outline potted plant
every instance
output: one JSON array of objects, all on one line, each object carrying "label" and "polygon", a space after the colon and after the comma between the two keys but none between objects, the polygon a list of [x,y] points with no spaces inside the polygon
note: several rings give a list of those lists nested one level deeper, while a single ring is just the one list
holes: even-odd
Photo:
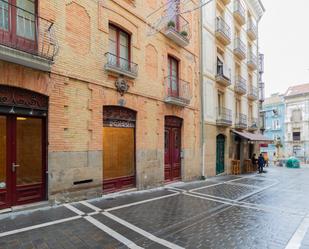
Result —
[{"label": "potted plant", "polygon": [[169,29],[170,28],[175,28],[175,26],[176,26],[174,21],[172,20],[170,20],[167,25]]},{"label": "potted plant", "polygon": [[187,37],[188,36],[188,32],[186,31],[181,31],[180,34],[185,37]]}]

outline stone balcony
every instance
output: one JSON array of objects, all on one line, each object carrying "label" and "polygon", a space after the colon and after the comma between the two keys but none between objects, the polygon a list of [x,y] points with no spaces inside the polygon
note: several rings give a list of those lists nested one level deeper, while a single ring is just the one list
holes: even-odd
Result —
[{"label": "stone balcony", "polygon": [[215,33],[217,40],[221,42],[225,46],[230,44],[231,42],[231,31],[229,26],[221,17],[217,17],[216,22],[216,31]]},{"label": "stone balcony", "polygon": [[252,70],[256,70],[257,68],[257,56],[251,51],[249,51],[248,56],[247,64],[248,68]]},{"label": "stone balcony", "polygon": [[245,9],[240,0],[235,0],[234,3],[234,8],[233,15],[236,21],[241,25],[245,24],[246,20],[245,16],[246,14],[246,13]]},{"label": "stone balcony", "polygon": [[238,59],[242,60],[246,58],[246,46],[244,42],[239,38],[235,38],[234,45],[234,54]]},{"label": "stone balcony", "polygon": [[252,19],[250,19],[248,23],[247,29],[247,33],[250,39],[252,40],[256,40],[257,38],[258,33],[257,28],[257,27],[254,23]]},{"label": "stone balcony", "polygon": [[247,94],[248,99],[253,100],[253,101],[258,100],[258,91],[257,87],[250,85],[248,91],[248,96]]},{"label": "stone balcony", "polygon": [[[39,70],[49,72],[51,71],[51,67],[54,62],[54,59],[58,52],[59,47],[53,22],[51,22],[37,15],[4,1],[1,0],[2,5],[0,5],[0,60],[6,61]],[[11,26],[11,22],[9,19],[12,15],[16,15],[18,12],[18,20],[15,24],[13,29]]]},{"label": "stone balcony", "polygon": [[182,47],[185,47],[189,45],[191,35],[189,22],[183,17],[179,15],[174,19],[176,20],[172,20],[168,21],[166,26],[163,31],[166,36],[177,44]]},{"label": "stone balcony", "polygon": [[190,86],[190,83],[186,81],[171,76],[167,76],[165,79],[166,92],[165,101],[166,103],[183,107],[187,106],[190,104],[192,97]]},{"label": "stone balcony", "polygon": [[247,119],[247,115],[239,113],[240,114],[236,114],[235,123],[235,128],[238,129],[247,129],[248,124]]},{"label": "stone balcony", "polygon": [[130,78],[134,79],[137,77],[138,73],[138,65],[135,63],[131,62],[128,60],[115,55],[111,53],[105,53],[106,61],[104,68],[106,70],[117,74],[126,76]]},{"label": "stone balcony", "polygon": [[236,76],[235,80],[235,84],[234,91],[239,94],[242,95],[246,94],[247,90],[247,86],[246,81],[242,76],[238,75],[239,76]]},{"label": "stone balcony", "polygon": [[232,126],[232,111],[229,109],[222,107],[218,108],[217,109],[217,116],[216,123],[218,126],[227,127]]}]

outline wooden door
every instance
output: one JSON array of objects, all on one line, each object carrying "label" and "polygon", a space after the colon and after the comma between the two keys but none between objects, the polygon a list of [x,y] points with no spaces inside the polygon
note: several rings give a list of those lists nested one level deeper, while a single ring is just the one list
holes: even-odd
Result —
[{"label": "wooden door", "polygon": [[41,118],[25,117],[20,116],[0,115],[0,142],[1,146],[0,151],[0,208],[8,207],[18,205],[40,201],[45,199],[45,190],[46,154],[45,119]]},{"label": "wooden door", "polygon": [[165,175],[165,181],[171,181],[180,180],[181,178],[181,121],[180,119],[175,117],[174,122],[173,121],[173,117],[168,117],[170,118],[166,118],[165,129],[165,153],[164,157],[165,161],[165,165],[164,169]]},{"label": "wooden door", "polygon": [[218,135],[217,137],[216,154],[216,174],[220,174],[224,172],[225,168],[224,162],[225,148],[225,137],[222,135]]},{"label": "wooden door", "polygon": [[127,188],[134,187],[135,185],[135,149],[134,128],[126,128],[108,127],[104,127],[103,130],[103,188],[104,192],[109,192]]},{"label": "wooden door", "polygon": [[109,192],[118,191],[124,189],[135,187],[136,182],[135,175],[135,130],[136,112],[126,108],[118,106],[104,106],[103,109],[103,192]]}]

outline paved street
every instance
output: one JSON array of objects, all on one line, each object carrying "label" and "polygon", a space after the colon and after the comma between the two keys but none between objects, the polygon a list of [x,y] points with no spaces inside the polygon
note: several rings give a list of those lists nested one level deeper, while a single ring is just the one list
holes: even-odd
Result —
[{"label": "paved street", "polygon": [[26,249],[35,248],[39,249],[124,248],[235,248],[277,248],[304,249],[309,248],[309,200],[308,196],[309,188],[309,168],[299,169],[269,168],[267,173],[262,175],[256,174],[237,176],[224,176],[211,178],[205,181],[189,183],[178,183],[170,185],[163,189],[127,194],[111,198],[99,199],[16,213],[0,214],[0,249]]}]

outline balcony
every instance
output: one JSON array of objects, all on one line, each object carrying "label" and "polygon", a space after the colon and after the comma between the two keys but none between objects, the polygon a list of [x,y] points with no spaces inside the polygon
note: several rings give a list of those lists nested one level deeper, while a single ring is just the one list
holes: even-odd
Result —
[{"label": "balcony", "polygon": [[258,119],[256,118],[249,118],[248,130],[250,131],[254,131],[258,130]]},{"label": "balcony", "polygon": [[247,33],[249,37],[251,40],[255,40],[257,39],[257,35],[258,31],[257,32],[257,27],[252,20],[251,18],[248,23]]},{"label": "balcony", "polygon": [[175,77],[171,76],[167,76],[165,79],[166,89],[166,93],[165,102],[173,105],[182,106],[180,107],[188,106],[190,103],[192,96],[191,97],[190,83],[183,80],[178,79]]},{"label": "balcony", "polygon": [[227,23],[226,24],[222,17],[217,17],[216,22],[216,37],[223,45],[227,45],[231,43],[231,33],[230,28]]},{"label": "balcony", "polygon": [[240,25],[246,24],[245,23],[246,19],[245,18],[245,13],[246,15],[245,9],[240,1],[241,0],[237,0],[235,1],[234,2],[234,11],[233,13],[234,17]]},{"label": "balcony", "polygon": [[37,15],[11,4],[3,0],[0,0],[0,60],[6,61],[39,70],[50,72],[54,59],[57,54],[59,46],[56,37],[53,23]]},{"label": "balcony", "polygon": [[258,100],[258,91],[257,87],[255,87],[251,85],[249,88],[248,95],[248,99],[256,101],[254,100]]},{"label": "balcony", "polygon": [[118,74],[126,76],[133,79],[137,77],[138,73],[138,65],[125,59],[110,53],[105,53],[106,59],[105,70]]},{"label": "balcony", "polygon": [[256,70],[257,68],[257,58],[255,54],[251,51],[248,53],[248,57],[247,66],[252,70]]},{"label": "balcony", "polygon": [[183,47],[187,47],[185,46],[189,45],[191,35],[189,22],[180,15],[174,18],[176,19],[174,20],[170,20],[167,24],[166,28],[164,30],[164,34],[170,39],[180,46]]},{"label": "balcony", "polygon": [[239,75],[237,76],[236,77],[235,82],[235,86],[234,91],[239,94],[244,95],[242,94],[246,94],[247,90],[246,80],[242,77]]},{"label": "balcony", "polygon": [[243,41],[239,38],[237,38],[235,39],[234,50],[234,54],[238,59],[242,60],[246,58],[246,46]]},{"label": "balcony", "polygon": [[217,117],[216,122],[218,126],[220,126],[227,127],[232,125],[232,112],[231,110],[226,108],[220,107],[221,108],[217,108]]},{"label": "balcony", "polygon": [[216,82],[222,85],[223,86],[227,87],[231,85],[231,80],[229,75],[228,77],[226,72],[225,72],[226,67],[222,64],[219,62],[218,61],[217,67]]},{"label": "balcony", "polygon": [[236,115],[235,124],[235,128],[238,129],[247,129],[247,124],[248,126],[247,119],[247,115],[243,114],[238,114]]}]

